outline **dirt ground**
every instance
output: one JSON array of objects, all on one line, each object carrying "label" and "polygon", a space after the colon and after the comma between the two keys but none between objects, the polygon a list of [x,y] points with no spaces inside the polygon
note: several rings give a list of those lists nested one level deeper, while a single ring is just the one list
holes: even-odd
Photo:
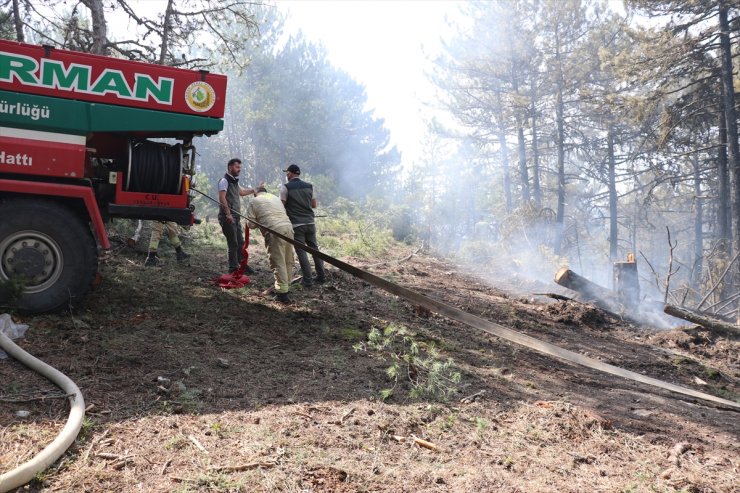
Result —
[{"label": "dirt ground", "polygon": [[[226,258],[220,245],[187,245],[194,255],[186,265],[178,265],[171,250],[162,249],[165,266],[145,269],[141,252],[119,244],[100,261],[102,282],[71,314],[15,318],[31,326],[20,346],[71,377],[82,390],[88,410],[82,433],[63,458],[21,491],[96,492],[740,492],[740,413],[556,360],[422,310],[335,269],[327,285],[293,290],[294,305],[284,306],[259,295],[271,282],[262,245],[252,245],[253,283],[241,290],[222,291],[207,282],[222,272]],[[441,260],[397,246],[382,259],[343,259],[399,284],[540,339],[634,371],[737,401],[740,397],[740,343],[695,329],[662,331],[631,326],[588,306],[531,294],[556,291],[556,285],[535,286],[506,277],[506,291],[483,283],[484,272],[467,273]],[[64,425],[69,407],[54,386],[13,360],[0,361],[0,474],[11,470],[46,446]],[[401,375],[392,395],[383,402],[378,393],[393,386],[386,371],[392,362],[373,352],[355,350],[373,328],[382,330],[391,324],[405,326],[420,344],[435,343],[443,358],[451,357],[462,378],[448,401],[409,398],[411,368]],[[31,412],[26,419],[15,414],[23,409]]]}]

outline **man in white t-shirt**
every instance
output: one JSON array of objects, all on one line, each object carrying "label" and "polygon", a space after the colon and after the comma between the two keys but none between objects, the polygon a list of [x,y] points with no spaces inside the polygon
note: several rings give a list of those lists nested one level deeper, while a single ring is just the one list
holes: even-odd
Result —
[{"label": "man in white t-shirt", "polygon": [[[241,208],[240,203],[240,197],[247,195],[256,195],[256,190],[252,188],[243,189],[239,185],[238,179],[242,165],[241,159],[233,158],[227,163],[227,172],[217,185],[220,208],[218,219],[228,246],[228,254],[229,272],[233,272],[239,268],[242,258],[242,251],[244,244],[244,233],[240,221]],[[248,265],[244,273],[251,274],[255,273]]]}]

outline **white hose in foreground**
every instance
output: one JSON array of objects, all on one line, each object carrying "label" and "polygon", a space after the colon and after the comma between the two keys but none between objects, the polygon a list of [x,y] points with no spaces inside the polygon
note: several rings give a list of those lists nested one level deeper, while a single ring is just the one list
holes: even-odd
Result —
[{"label": "white hose in foreground", "polygon": [[7,354],[53,382],[67,394],[71,395],[69,399],[71,407],[68,421],[59,435],[45,448],[33,458],[16,468],[0,476],[0,493],[6,493],[31,481],[37,473],[46,469],[58,459],[69,447],[73,443],[81,428],[85,411],[84,400],[82,394],[76,384],[64,374],[26,352],[18,346],[7,336],[0,332],[0,346]]}]

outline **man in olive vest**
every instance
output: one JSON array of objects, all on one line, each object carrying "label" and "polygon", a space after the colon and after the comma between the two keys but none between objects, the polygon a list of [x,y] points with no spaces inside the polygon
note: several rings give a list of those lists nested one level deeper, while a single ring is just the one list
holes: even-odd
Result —
[{"label": "man in olive vest", "polygon": [[[319,250],[316,237],[316,229],[313,209],[317,208],[317,202],[312,184],[300,180],[301,169],[295,164],[291,164],[288,168],[282,171],[287,173],[288,182],[280,187],[280,198],[285,206],[286,212],[292,223],[295,241],[302,243],[314,249]],[[311,267],[307,254],[303,249],[295,248],[303,276],[302,283],[305,287],[312,286],[315,282],[320,284],[326,282],[326,274],[323,262],[319,257],[313,255],[316,277],[312,278]]]},{"label": "man in olive vest", "polygon": [[[229,272],[233,272],[239,268],[242,258],[242,249],[244,245],[244,232],[241,225],[240,218],[241,209],[240,204],[240,197],[247,195],[256,195],[256,190],[252,188],[244,189],[240,187],[238,179],[242,164],[240,159],[234,158],[227,163],[227,172],[218,183],[218,189],[220,208],[218,219],[223,233],[226,238],[228,249]],[[253,274],[254,270],[247,266],[246,273]]]}]

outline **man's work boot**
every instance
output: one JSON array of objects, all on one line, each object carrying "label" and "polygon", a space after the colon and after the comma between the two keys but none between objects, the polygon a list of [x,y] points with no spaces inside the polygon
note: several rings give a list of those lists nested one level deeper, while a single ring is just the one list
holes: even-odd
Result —
[{"label": "man's work boot", "polygon": [[247,265],[244,271],[245,274],[251,275],[255,274],[256,271],[248,265]]},{"label": "man's work boot", "polygon": [[154,267],[158,265],[159,265],[160,261],[159,257],[157,256],[156,252],[150,252],[147,257],[145,261],[144,265],[148,267]]},{"label": "man's work boot", "polygon": [[274,300],[281,303],[285,304],[289,304],[292,302],[287,292],[285,293],[276,293],[273,297]]},{"label": "man's work boot", "polygon": [[191,257],[190,256],[190,255],[183,251],[182,247],[177,247],[176,250],[176,260],[179,262],[186,260]]}]

